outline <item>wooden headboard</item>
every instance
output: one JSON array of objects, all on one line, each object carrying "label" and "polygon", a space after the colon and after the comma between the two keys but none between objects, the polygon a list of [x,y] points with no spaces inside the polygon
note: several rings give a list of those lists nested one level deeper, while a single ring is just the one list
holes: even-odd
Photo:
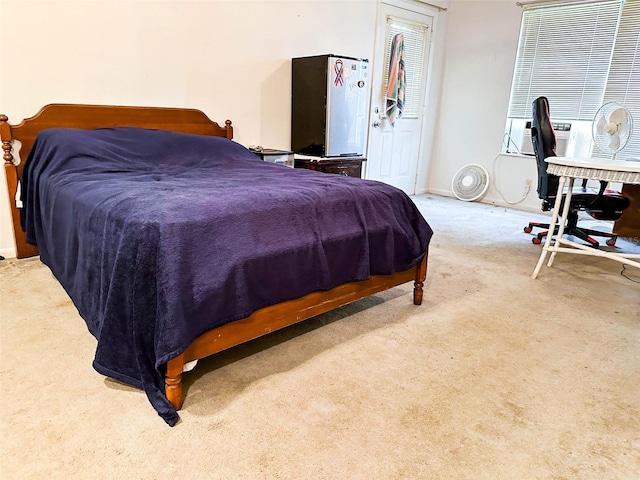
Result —
[{"label": "wooden headboard", "polygon": [[[73,104],[50,104],[43,107],[35,116],[26,119],[17,125],[10,125],[7,115],[0,115],[0,133],[14,234],[17,257],[22,258],[37,255],[38,251],[36,247],[27,243],[20,224],[20,212],[15,203],[15,198],[21,173],[38,132],[44,129],[58,127],[89,129],[99,128],[132,127],[167,130],[178,132],[233,138],[233,128],[230,120],[226,120],[224,128],[210,120],[202,111],[194,109]],[[16,165],[13,148],[14,139],[21,143],[20,154],[20,164]]]}]

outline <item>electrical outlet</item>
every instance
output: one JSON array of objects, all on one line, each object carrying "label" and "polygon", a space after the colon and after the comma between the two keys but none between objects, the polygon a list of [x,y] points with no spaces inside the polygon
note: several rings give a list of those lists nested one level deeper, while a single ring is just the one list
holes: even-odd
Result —
[{"label": "electrical outlet", "polygon": [[525,182],[525,186],[531,188],[532,186],[532,180],[530,179],[526,179]]}]

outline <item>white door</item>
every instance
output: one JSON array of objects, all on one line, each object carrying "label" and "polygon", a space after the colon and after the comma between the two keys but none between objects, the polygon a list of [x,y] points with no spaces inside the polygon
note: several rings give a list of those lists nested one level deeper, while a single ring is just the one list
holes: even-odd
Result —
[{"label": "white door", "polygon": [[[426,12],[420,12],[420,5],[406,2],[393,2],[400,6],[381,3],[372,74],[372,95],[366,170],[365,177],[394,185],[410,195],[415,193],[420,151],[426,87],[433,16]],[[386,112],[391,52],[394,38],[403,40],[404,75],[405,75],[404,103],[401,116],[395,118],[393,126]]]}]

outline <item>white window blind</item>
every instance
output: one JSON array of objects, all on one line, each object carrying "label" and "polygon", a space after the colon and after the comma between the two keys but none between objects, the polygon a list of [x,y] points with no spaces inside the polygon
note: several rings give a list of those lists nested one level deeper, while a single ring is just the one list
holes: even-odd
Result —
[{"label": "white window blind", "polygon": [[401,32],[404,36],[405,89],[404,107],[402,114],[402,118],[418,118],[421,108],[421,89],[424,72],[424,63],[428,26],[423,24],[394,17],[388,15],[385,42],[385,52],[382,88],[382,98],[385,98],[387,89],[391,44],[394,36]]},{"label": "white window blind", "polygon": [[[625,106],[630,112],[634,121],[634,126],[627,146],[618,153],[617,158],[633,157],[640,158],[640,0],[626,0],[624,3],[612,57],[603,103],[616,102]],[[607,157],[594,149],[593,156]]]},{"label": "white window blind", "polygon": [[532,103],[538,96],[546,96],[549,100],[552,118],[556,121],[590,120],[602,104],[620,12],[621,0],[607,0],[600,2],[575,5],[560,5],[526,9],[523,15],[508,116],[513,119],[532,119]]}]

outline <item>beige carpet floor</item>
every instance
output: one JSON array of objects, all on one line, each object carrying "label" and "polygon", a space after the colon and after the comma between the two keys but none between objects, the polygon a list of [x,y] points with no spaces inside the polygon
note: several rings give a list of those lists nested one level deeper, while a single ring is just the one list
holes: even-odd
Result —
[{"label": "beige carpet floor", "polygon": [[[536,281],[530,278],[540,250],[521,229],[526,222],[543,216],[434,196],[419,196],[414,199],[434,229],[424,303],[418,308],[411,302],[411,284],[396,288],[204,360],[185,378],[187,393],[180,424],[171,429],[157,416],[142,392],[103,377],[90,367],[96,343],[63,290],[38,259],[0,261],[0,378],[1,382],[0,473],[2,479],[532,479],[640,479],[640,270],[628,267],[621,276],[621,264],[604,259],[560,254],[552,268],[544,268]],[[631,248],[636,245],[621,241],[620,247]]]}]

